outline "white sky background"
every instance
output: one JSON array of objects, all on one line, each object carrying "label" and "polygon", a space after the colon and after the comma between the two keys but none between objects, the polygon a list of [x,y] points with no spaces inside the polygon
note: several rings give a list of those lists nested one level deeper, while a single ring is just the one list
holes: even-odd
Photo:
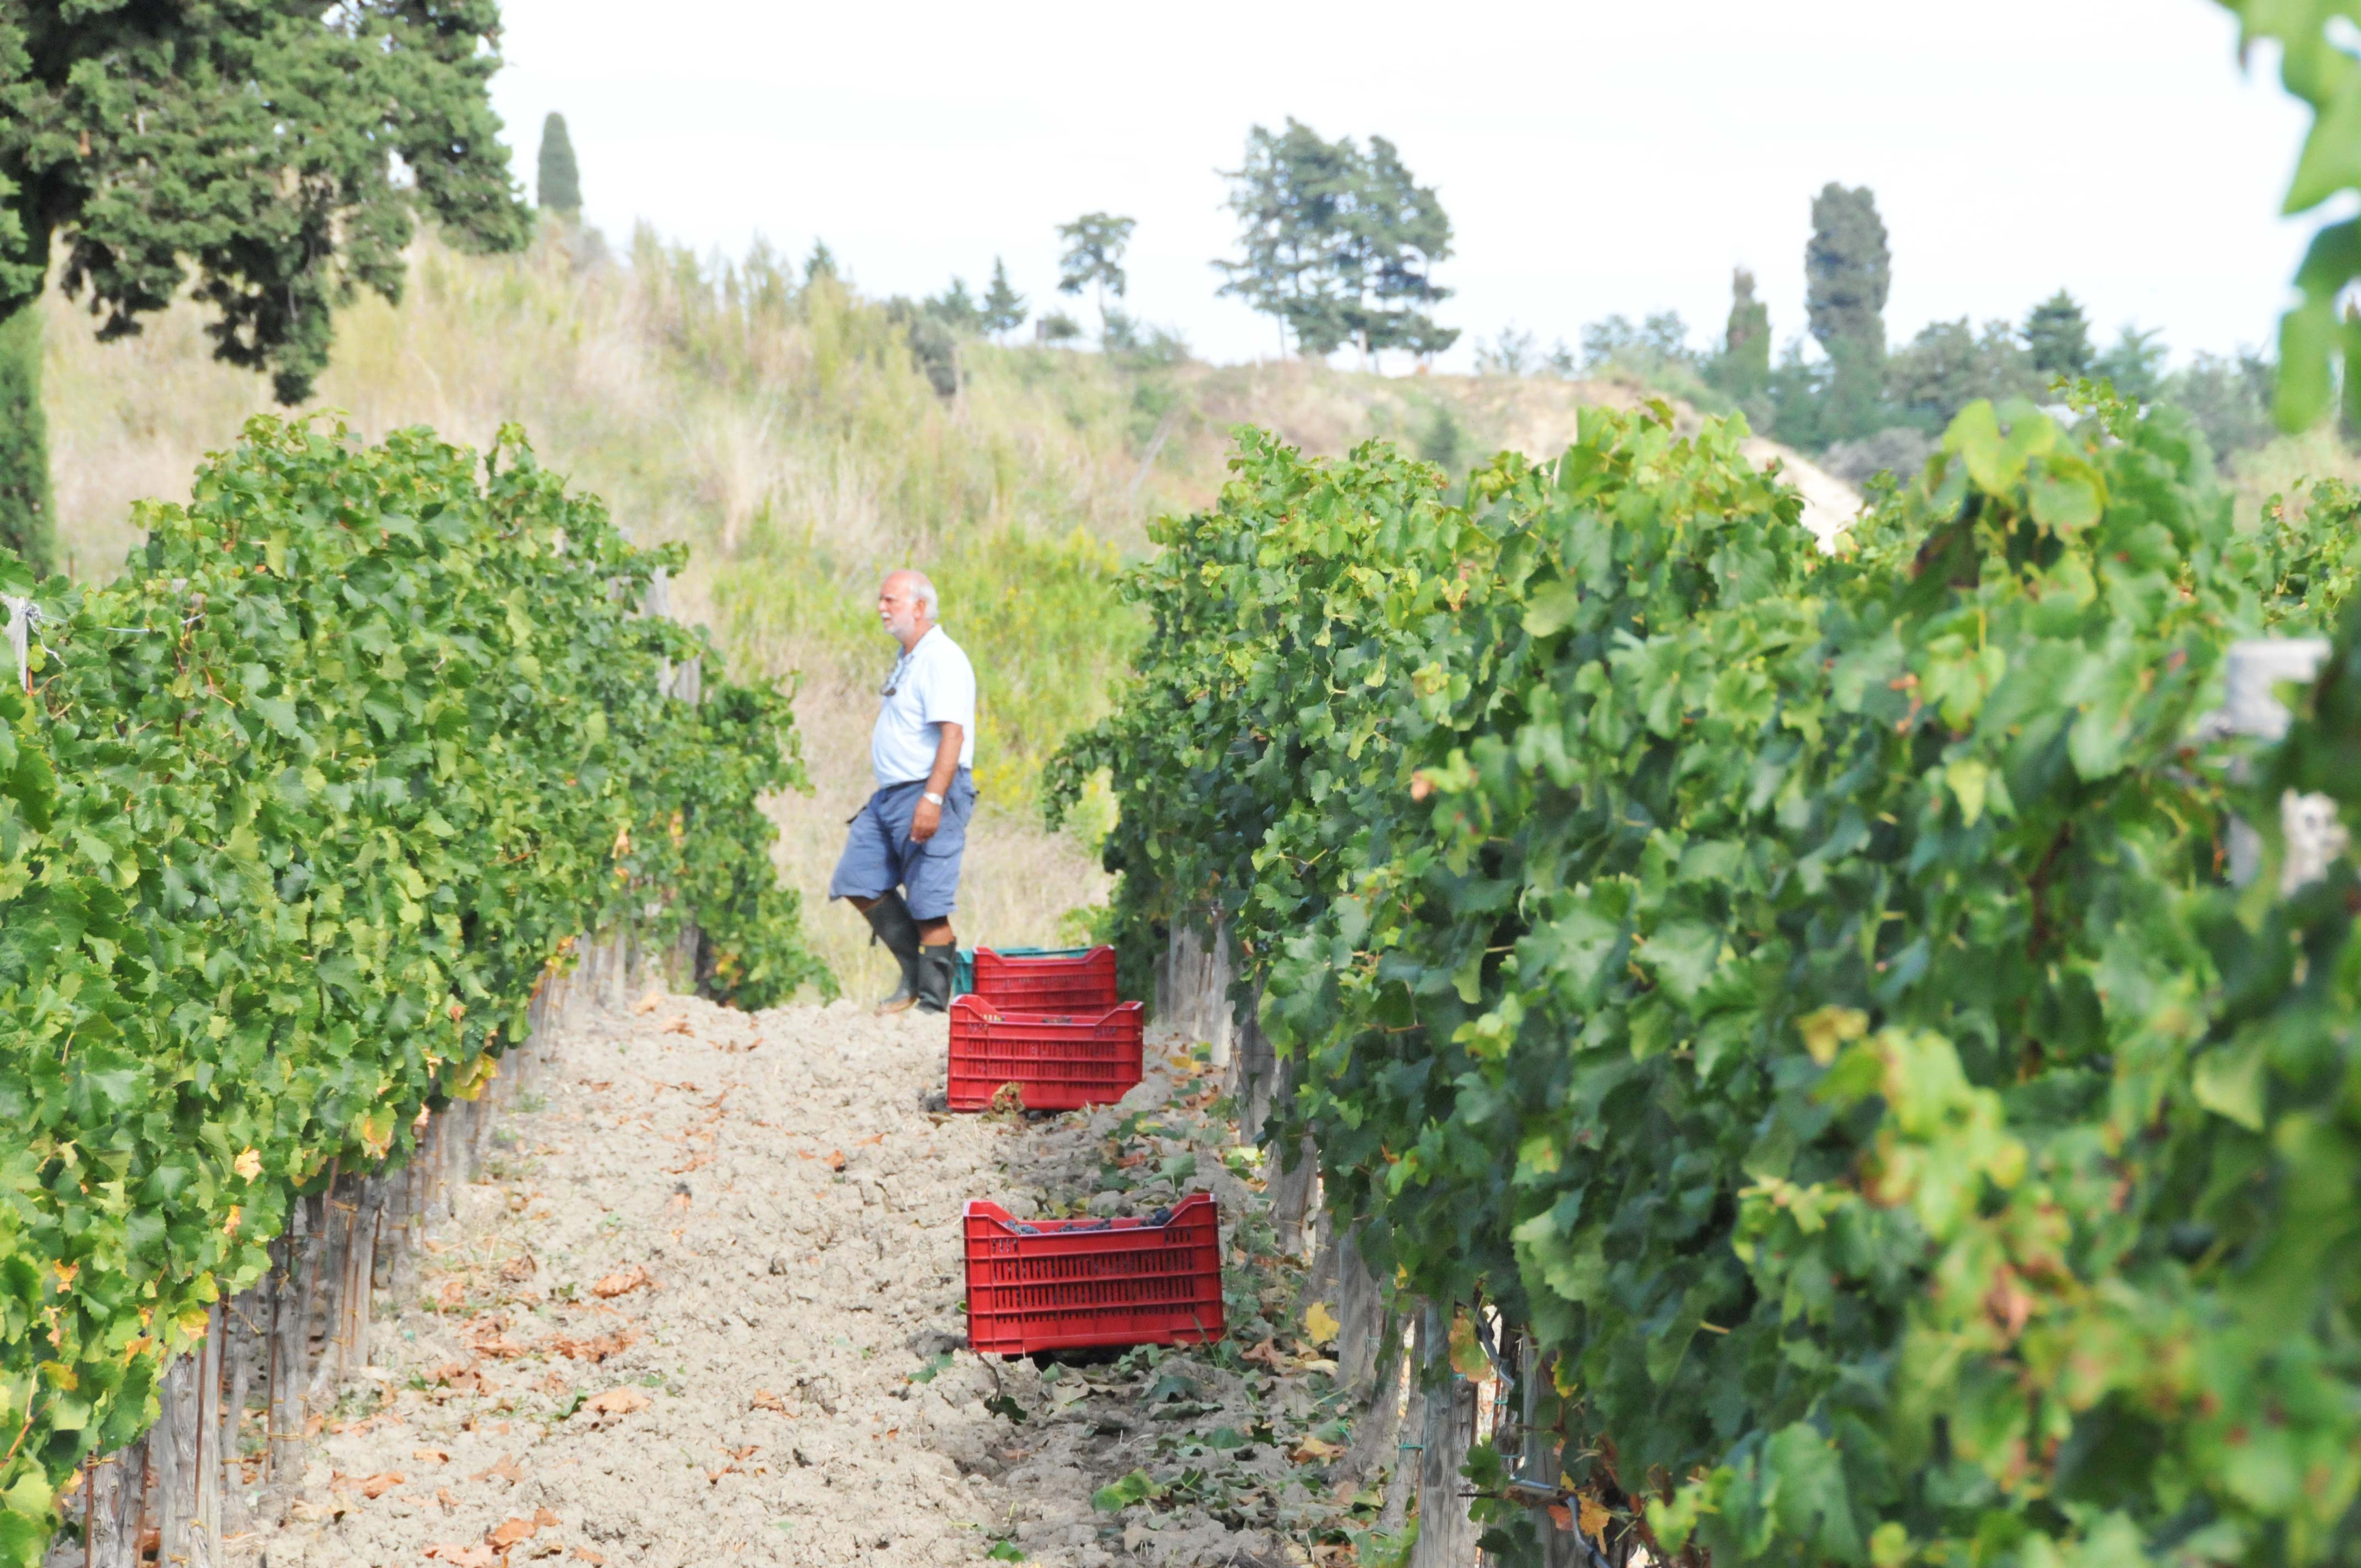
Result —
[{"label": "white sky background", "polygon": [[1897,345],[1934,318],[2011,318],[2062,284],[2083,300],[2103,344],[2127,320],[2162,328],[2176,355],[2268,342],[2313,220],[2277,216],[2306,120],[2265,49],[2242,71],[2230,15],[2208,0],[1807,0],[1314,5],[1207,0],[1183,8],[1005,0],[999,4],[783,5],[768,0],[504,0],[506,67],[493,88],[529,194],[543,115],[564,112],[580,160],[588,217],[620,242],[643,219],[669,239],[737,255],[758,232],[798,258],[821,236],[865,293],[935,293],[957,272],[979,290],[998,253],[1038,313],[1062,305],[1089,325],[1088,305],[1056,296],[1056,224],[1093,209],[1136,216],[1128,308],[1143,320],[1177,326],[1202,358],[1235,361],[1276,354],[1275,326],[1213,291],[1236,233],[1216,169],[1236,166],[1249,126],[1301,118],[1325,136],[1389,136],[1421,181],[1435,185],[1456,230],[1441,319],[1466,331],[1445,367],[1468,366],[1473,341],[1513,322],[1548,344],[1604,315],[1678,309],[1698,342],[1719,335],[1733,264],[1755,269],[1780,344],[1804,330],[1802,261],[1811,195],[1829,180],[1873,187],[1894,251],[1888,337]]}]

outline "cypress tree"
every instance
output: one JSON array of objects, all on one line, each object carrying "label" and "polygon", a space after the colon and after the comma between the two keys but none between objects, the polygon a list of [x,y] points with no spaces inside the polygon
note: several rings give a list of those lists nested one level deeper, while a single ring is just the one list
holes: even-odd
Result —
[{"label": "cypress tree", "polygon": [[1812,206],[1813,236],[1807,244],[1806,260],[1807,317],[1812,334],[1834,359],[1839,341],[1853,345],[1872,360],[1882,360],[1885,345],[1882,313],[1891,287],[1891,260],[1887,233],[1876,210],[1873,193],[1866,187],[1848,189],[1831,181],[1815,199]]},{"label": "cypress tree", "polygon": [[544,120],[538,156],[537,199],[539,207],[569,215],[579,213],[582,203],[577,163],[564,115],[552,111]]},{"label": "cypress tree", "polygon": [[1887,234],[1868,187],[1849,189],[1832,181],[1813,200],[1813,233],[1806,252],[1806,302],[1809,330],[1827,353],[1831,364],[1826,434],[1832,440],[1869,434],[1883,420],[1885,340],[1882,314],[1891,286],[1891,258]]},{"label": "cypress tree", "polygon": [[54,507],[46,444],[46,424],[40,397],[42,332],[38,302],[26,305],[0,322],[0,545],[16,552],[40,576],[55,569]]},{"label": "cypress tree", "polygon": [[1723,389],[1734,397],[1745,398],[1763,389],[1769,384],[1771,339],[1767,305],[1755,297],[1755,279],[1750,270],[1741,268],[1733,270],[1733,301],[1727,326],[1721,372]]}]

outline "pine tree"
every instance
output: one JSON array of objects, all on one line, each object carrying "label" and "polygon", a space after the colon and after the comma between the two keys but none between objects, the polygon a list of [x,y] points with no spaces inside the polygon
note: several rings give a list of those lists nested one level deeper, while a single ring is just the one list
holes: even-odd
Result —
[{"label": "pine tree", "polygon": [[1102,212],[1084,214],[1069,224],[1060,225],[1057,232],[1066,245],[1060,258],[1060,291],[1077,295],[1085,288],[1093,288],[1104,330],[1107,316],[1105,295],[1110,289],[1119,300],[1126,292],[1128,279],[1121,263],[1137,220]]},{"label": "pine tree", "polygon": [[997,338],[1021,325],[1027,319],[1027,298],[1014,291],[1002,259],[995,256],[991,283],[982,303],[983,331]]},{"label": "pine tree", "polygon": [[2110,380],[2117,396],[2142,404],[2153,401],[2160,391],[2169,349],[2160,340],[2160,329],[2140,329],[2128,323],[2124,325],[2116,343],[2093,361],[2091,372]]},{"label": "pine tree", "polygon": [[822,240],[816,237],[812,249],[805,264],[806,282],[807,286],[823,277],[832,280],[839,279],[839,269],[832,252]]},{"label": "pine tree", "polygon": [[544,120],[539,151],[537,177],[537,203],[541,208],[569,215],[579,213],[582,203],[577,162],[564,115],[552,111]]},{"label": "pine tree", "polygon": [[[34,329],[17,319],[35,305],[49,276],[54,236],[72,236],[68,277],[103,319],[101,336],[122,336],[181,295],[195,269],[194,298],[216,308],[215,356],[270,373],[280,402],[302,400],[329,356],[335,307],[357,284],[397,298],[418,205],[432,212],[456,245],[480,250],[518,248],[531,235],[530,214],[520,205],[487,88],[499,65],[496,8],[489,4],[419,5],[412,0],[349,0],[329,11],[302,5],[0,6],[0,313],[16,362],[0,399],[27,399]],[[15,509],[35,504],[49,492],[43,444],[18,415],[0,463],[0,492]],[[25,16],[39,12],[37,47],[27,47]]]},{"label": "pine tree", "polygon": [[1390,141],[1373,136],[1365,153],[1349,137],[1331,142],[1291,117],[1281,134],[1252,126],[1241,168],[1223,173],[1232,185],[1228,205],[1240,220],[1240,258],[1214,262],[1228,277],[1222,290],[1280,323],[1282,350],[1290,333],[1300,352],[1321,356],[1351,341],[1373,362],[1383,349],[1400,347],[1423,356],[1447,348],[1460,334],[1435,323],[1429,310],[1453,292],[1433,281],[1434,267],[1452,256],[1453,228],[1433,188],[1418,184]]},{"label": "pine tree", "polygon": [[2064,289],[2033,307],[2022,330],[2035,372],[2047,383],[2053,377],[2080,378],[2089,375],[2094,359],[2088,323],[2081,304]]},{"label": "pine tree", "polygon": [[1771,340],[1767,305],[1756,298],[1754,275],[1741,267],[1733,270],[1733,301],[1726,330],[1724,351],[1719,370],[1722,389],[1741,400],[1763,391],[1770,380]]},{"label": "pine tree", "polygon": [[923,311],[956,333],[972,334],[983,330],[985,325],[984,314],[961,278],[954,277],[949,289],[942,294],[925,300]]}]

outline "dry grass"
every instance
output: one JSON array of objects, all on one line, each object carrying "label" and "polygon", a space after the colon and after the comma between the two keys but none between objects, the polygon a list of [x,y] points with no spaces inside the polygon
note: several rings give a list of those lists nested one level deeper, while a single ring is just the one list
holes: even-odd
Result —
[{"label": "dry grass", "polygon": [[2301,506],[2301,490],[2315,479],[2334,478],[2361,486],[2361,455],[2345,444],[2332,424],[2324,423],[2303,435],[2278,437],[2262,448],[2239,455],[2233,462],[2234,489],[2237,519],[2242,525],[2251,526],[2260,515],[2262,506],[2275,496]]},{"label": "dry grass", "polygon": [[[1054,378],[1026,377],[1004,356],[986,356],[964,398],[946,406],[912,368],[881,313],[824,288],[800,313],[771,308],[644,244],[631,268],[615,266],[554,230],[524,258],[477,260],[423,241],[412,254],[409,295],[400,308],[366,297],[347,310],[313,406],[340,411],[365,437],[419,422],[480,447],[505,421],[523,423],[544,462],[604,498],[640,539],[690,543],[693,565],[674,593],[676,612],[717,624],[733,674],[780,678],[806,672],[796,713],[817,795],[776,801],[782,872],[804,894],[818,948],[856,990],[884,975],[858,916],[824,899],[844,821],[867,791],[866,740],[875,704],[871,665],[887,652],[865,608],[881,566],[927,558],[966,535],[1073,529],[1137,547],[1145,509],[1178,499],[1158,486],[1137,497],[1121,391],[1091,357],[1059,356]],[[200,313],[185,304],[150,320],[140,337],[102,346],[73,306],[51,295],[45,367],[63,553],[78,576],[110,576],[138,538],[126,521],[137,498],[183,499],[201,458],[233,444],[247,418],[270,410],[263,380],[213,360]],[[1009,943],[1055,939],[1066,911],[1105,896],[1091,847],[1039,828],[1029,799],[998,799],[983,806],[974,827],[961,925],[966,936]],[[718,613],[713,587],[724,576],[752,603],[784,602],[793,613],[759,617]]]},{"label": "dry grass", "polygon": [[[803,679],[796,707],[816,795],[778,801],[781,870],[805,894],[818,948],[855,991],[884,983],[860,918],[824,898],[845,820],[867,791],[866,740],[886,647],[867,611],[876,576],[895,564],[928,565],[947,588],[946,624],[978,656],[984,694],[978,808],[959,925],[964,938],[1007,943],[1056,941],[1070,911],[1105,896],[1092,846],[1039,829],[1034,797],[1038,768],[1062,735],[1096,715],[1138,629],[1108,587],[1120,557],[1143,550],[1148,516],[1207,505],[1225,477],[1233,426],[1255,422],[1311,452],[1339,453],[1375,434],[1426,444],[1444,411],[1464,460],[1505,446],[1546,455],[1565,446],[1583,404],[1637,402],[1630,386],[1432,376],[1388,380],[1310,364],[1124,366],[1095,354],[969,345],[964,389],[944,400],[917,371],[886,312],[825,281],[807,288],[761,250],[729,267],[701,263],[642,235],[622,264],[595,239],[551,226],[525,256],[464,258],[426,238],[414,248],[403,304],[362,298],[346,311],[314,405],[337,410],[366,437],[420,422],[480,448],[504,422],[522,423],[545,464],[594,491],[641,540],[688,542],[693,564],[675,590],[675,612],[712,624],[733,675]],[[50,295],[45,369],[63,553],[78,576],[109,576],[137,540],[126,521],[134,499],[182,499],[202,456],[233,444],[246,418],[269,410],[266,382],[214,361],[199,312],[184,305],[150,319],[141,337],[101,346],[74,306]]]}]

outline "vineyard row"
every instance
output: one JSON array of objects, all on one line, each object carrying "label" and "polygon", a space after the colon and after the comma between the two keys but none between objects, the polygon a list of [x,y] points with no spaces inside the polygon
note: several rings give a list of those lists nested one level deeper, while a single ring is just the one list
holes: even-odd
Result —
[{"label": "vineyard row", "polygon": [[[594,499],[568,493],[510,427],[486,459],[412,431],[370,447],[316,423],[255,421],[241,445],[201,469],[189,504],[142,508],[146,543],[105,587],[35,586],[0,557],[0,588],[27,605],[25,683],[0,688],[0,1096],[16,1140],[0,1165],[0,1563],[38,1563],[85,1462],[138,1442],[162,1412],[165,1436],[132,1464],[99,1467],[112,1519],[127,1486],[135,1537],[143,1473],[172,1530],[206,1527],[250,1385],[268,1387],[269,1463],[294,1464],[308,1410],[364,1351],[372,1249],[433,1202],[435,1179],[480,1132],[479,1101],[593,933],[626,930],[643,951],[676,950],[708,995],[760,1007],[827,975],[800,944],[795,895],[776,885],[760,794],[802,783],[785,696],[721,679],[703,636],[639,607],[680,551],[634,549]],[[97,1525],[98,1498],[84,1490],[68,1518]]]},{"label": "vineyard row", "polygon": [[[1241,1098],[1286,1161],[1316,1160],[1346,1333],[1339,1368],[1390,1422],[1409,1323],[1428,1481],[1417,1562],[1452,1562],[1474,1534],[1501,1561],[1773,1563],[2323,1562],[2350,1540],[2361,1464],[2347,1238],[2361,1207],[2361,1102],[2351,1093],[2361,1011],[2360,884],[2349,858],[2283,880],[2282,800],[2317,791],[2350,821],[2361,789],[2361,624],[2347,619],[2361,497],[2324,482],[2243,527],[2192,430],[2083,386],[2064,424],[2026,404],[1970,407],[1936,456],[1824,552],[1800,526],[1797,497],[1742,457],[1737,420],[1680,434],[1669,410],[1587,411],[1571,450],[1541,466],[1504,454],[1448,503],[1442,476],[1380,444],[1317,462],[1250,432],[1215,509],[1159,526],[1160,554],[1129,579],[1155,630],[1115,713],[1060,759],[1060,800],[1107,769],[1118,793],[1116,928],[1133,973],[1176,952],[1235,1000]],[[2235,642],[2334,633],[2334,651],[2276,742],[2207,728]],[[2259,834],[2261,874],[2232,875],[2234,823]],[[1473,1432],[1469,1380],[1497,1381],[1494,1425]]]}]

